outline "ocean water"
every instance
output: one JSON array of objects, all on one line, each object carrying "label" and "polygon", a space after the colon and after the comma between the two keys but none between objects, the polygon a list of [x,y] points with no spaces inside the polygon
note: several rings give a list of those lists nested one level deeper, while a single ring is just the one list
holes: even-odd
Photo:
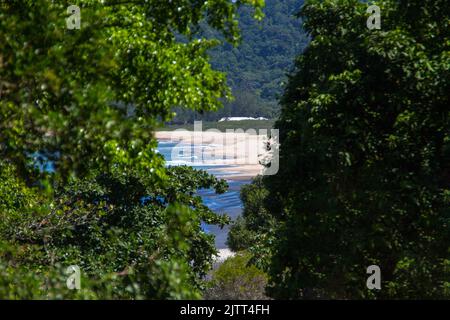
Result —
[{"label": "ocean water", "polygon": [[[176,161],[172,161],[172,151],[180,146],[179,144],[170,142],[159,141],[157,151],[164,156],[168,165],[190,165],[198,169],[202,169],[220,178],[227,180],[229,187],[228,191],[224,194],[218,195],[212,190],[200,190],[198,193],[202,198],[205,204],[216,213],[222,214],[226,213],[233,221],[242,213],[243,205],[240,199],[240,190],[243,185],[250,183],[250,180],[234,180],[229,176],[233,174],[233,165],[199,165],[194,162],[193,156],[189,157],[180,161],[180,155]],[[222,230],[218,226],[204,224],[203,229],[207,232],[215,235],[216,249],[227,249],[226,242],[229,230],[229,226],[225,226]],[[37,167],[43,171],[54,172],[54,164],[41,154],[37,153],[33,155]],[[206,146],[193,146],[192,155],[195,155],[195,148],[203,148]],[[227,170],[222,169],[227,168]]]},{"label": "ocean water", "polygon": [[[176,143],[163,141],[159,141],[157,150],[165,159],[168,165],[190,165],[197,169],[202,169],[220,178],[227,180],[229,188],[226,193],[219,195],[215,194],[214,190],[200,190],[198,194],[201,196],[205,204],[212,210],[217,213],[222,214],[226,213],[233,221],[242,213],[243,205],[239,197],[241,187],[246,184],[250,183],[250,180],[233,180],[231,176],[233,173],[233,166],[217,165],[202,165],[195,162],[195,150],[192,150],[184,159],[178,155],[176,162],[172,160],[172,152],[177,152],[180,150],[173,150],[181,147]],[[226,226],[222,229],[216,226],[203,224],[204,231],[215,235],[216,249],[227,249],[226,241],[230,226]],[[206,146],[193,146],[193,149],[199,148],[203,148]],[[225,168],[230,170],[223,170]]]}]

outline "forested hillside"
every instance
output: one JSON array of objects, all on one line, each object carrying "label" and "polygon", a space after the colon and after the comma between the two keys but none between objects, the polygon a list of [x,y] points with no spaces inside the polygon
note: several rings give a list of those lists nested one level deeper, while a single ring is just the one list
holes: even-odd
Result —
[{"label": "forested hillside", "polygon": [[[266,0],[265,17],[260,23],[252,18],[254,9],[247,7],[239,8],[239,23],[242,33],[242,43],[236,47],[228,43],[218,46],[210,51],[212,65],[216,69],[226,73],[228,82],[233,91],[234,101],[226,101],[223,109],[201,116],[188,110],[177,110],[177,120],[181,122],[194,120],[194,115],[198,119],[216,120],[224,116],[263,116],[271,118],[275,117],[278,109],[277,101],[283,90],[283,85],[286,81],[286,75],[292,67],[295,56],[302,52],[308,42],[308,38],[301,26],[301,20],[295,17],[304,1],[292,0],[279,1],[273,0]],[[203,34],[211,39],[215,36],[209,27],[204,29]]]}]

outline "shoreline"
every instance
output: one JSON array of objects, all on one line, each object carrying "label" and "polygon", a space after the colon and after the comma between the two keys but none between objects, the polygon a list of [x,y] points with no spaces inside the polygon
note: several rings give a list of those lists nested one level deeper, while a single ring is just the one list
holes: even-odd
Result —
[{"label": "shoreline", "polygon": [[[263,173],[264,166],[259,163],[259,155],[264,154],[264,142],[260,137],[246,133],[232,133],[212,132],[206,131],[198,132],[186,131],[155,131],[155,137],[158,141],[179,144],[181,148],[191,152],[191,146],[200,146],[200,154],[195,155],[201,157],[200,166],[210,166],[211,174],[228,182],[246,182],[251,183],[252,179],[258,175]],[[215,264],[219,265],[229,258],[237,254],[227,247],[216,247],[217,253],[214,260]],[[193,163],[186,162],[186,165],[193,165],[194,168],[200,164],[195,159]],[[188,158],[193,154],[189,154]]]},{"label": "shoreline", "polygon": [[[155,131],[155,138],[159,141],[175,143],[179,144],[181,148],[188,146],[201,146],[198,156],[202,159],[190,163],[186,161],[186,165],[190,165],[194,167],[201,165],[208,166],[218,166],[212,169],[217,172],[223,172],[223,174],[214,174],[218,177],[226,180],[237,181],[251,180],[258,175],[262,174],[264,169],[263,165],[259,163],[259,157],[265,152],[263,138],[245,133],[228,133],[204,131],[200,132],[187,131]],[[233,173],[226,173],[231,170]]]}]

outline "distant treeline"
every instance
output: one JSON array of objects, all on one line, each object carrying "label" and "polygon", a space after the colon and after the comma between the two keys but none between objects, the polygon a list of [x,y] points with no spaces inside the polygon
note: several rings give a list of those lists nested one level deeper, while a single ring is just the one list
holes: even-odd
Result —
[{"label": "distant treeline", "polygon": [[[213,67],[227,74],[228,85],[232,88],[234,101],[224,101],[224,108],[217,111],[203,114],[183,108],[178,108],[174,110],[177,114],[174,120],[175,124],[191,123],[195,120],[215,121],[223,117],[232,116],[240,116],[276,118],[279,110],[277,101],[283,91],[284,84],[288,81],[286,74],[292,69],[294,58],[303,51],[310,40],[301,27],[301,20],[296,17],[304,1],[292,0],[279,1],[273,0],[266,0],[265,17],[260,23],[252,18],[253,10],[248,7],[240,7],[239,12],[239,23],[242,33],[242,42],[237,48],[228,43],[214,48],[210,52]],[[211,28],[205,27],[202,35],[212,39],[215,35]]]},{"label": "distant treeline", "polygon": [[[242,121],[226,121],[222,122],[210,121],[202,122],[202,130],[216,129],[222,132],[226,132],[228,130],[237,130],[242,129],[252,135],[252,128],[257,133],[263,129],[269,130],[274,128],[275,120],[244,120]],[[190,131],[194,131],[194,124],[170,124],[172,125],[167,125],[162,128],[163,131],[172,131],[180,129],[184,129]]]}]

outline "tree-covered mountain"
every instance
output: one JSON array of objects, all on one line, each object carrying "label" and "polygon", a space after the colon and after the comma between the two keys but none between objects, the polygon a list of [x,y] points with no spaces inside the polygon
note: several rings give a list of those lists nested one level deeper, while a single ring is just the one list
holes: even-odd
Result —
[{"label": "tree-covered mountain", "polygon": [[[283,90],[283,86],[286,81],[286,75],[291,69],[295,57],[302,52],[309,40],[301,25],[301,20],[295,16],[303,4],[303,0],[266,0],[266,5],[264,10],[265,18],[261,21],[253,20],[253,9],[246,7],[239,8],[239,24],[242,34],[242,41],[237,47],[227,43],[216,47],[210,51],[212,65],[215,69],[226,72],[229,86],[233,89],[234,100],[224,102],[224,108],[215,112],[206,114],[200,117],[207,120],[215,120],[224,116],[263,116],[272,118],[277,114],[278,108],[277,101]],[[201,118],[190,111],[177,110],[178,120],[182,122]],[[205,28],[202,32],[202,36],[209,38],[217,37],[210,28]]]}]

